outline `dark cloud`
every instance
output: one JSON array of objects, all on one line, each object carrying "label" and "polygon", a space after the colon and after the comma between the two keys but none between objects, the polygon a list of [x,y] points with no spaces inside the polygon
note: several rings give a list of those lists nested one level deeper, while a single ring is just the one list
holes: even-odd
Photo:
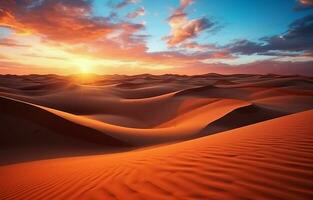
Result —
[{"label": "dark cloud", "polygon": [[274,51],[278,51],[303,52],[313,52],[313,14],[312,14],[295,21],[289,25],[289,28],[285,34],[269,37],[261,38],[261,43],[254,42],[246,40],[239,40],[230,45],[226,47],[232,52],[246,55],[257,54],[269,54]]},{"label": "dark cloud", "polygon": [[264,45],[254,42],[252,42],[248,40],[237,40],[237,41],[227,46],[227,47],[231,52],[236,53],[247,55],[250,55],[261,52],[264,52],[264,48],[263,50]]},{"label": "dark cloud", "polygon": [[265,38],[264,39],[268,44],[268,49],[271,50],[279,50],[298,51],[313,50],[313,14],[310,15],[295,21],[289,27],[289,31],[288,29],[287,33],[281,36],[276,36]]}]

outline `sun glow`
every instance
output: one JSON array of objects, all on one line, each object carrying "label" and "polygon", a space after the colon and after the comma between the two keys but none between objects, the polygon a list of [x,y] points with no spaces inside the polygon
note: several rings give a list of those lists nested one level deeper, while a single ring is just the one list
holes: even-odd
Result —
[{"label": "sun glow", "polygon": [[80,73],[91,73],[92,70],[91,69],[89,66],[80,66],[79,69],[80,69]]},{"label": "sun glow", "polygon": [[84,74],[88,73],[92,73],[93,71],[93,67],[95,64],[92,60],[80,58],[75,58],[71,59],[73,60],[72,64],[76,67],[79,72],[80,73]]}]

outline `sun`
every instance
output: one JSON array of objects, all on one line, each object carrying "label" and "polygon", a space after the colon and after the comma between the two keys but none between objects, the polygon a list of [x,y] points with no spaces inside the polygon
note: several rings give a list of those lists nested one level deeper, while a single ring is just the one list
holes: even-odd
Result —
[{"label": "sun", "polygon": [[73,64],[76,68],[80,74],[85,74],[92,73],[93,71],[93,67],[92,67],[94,63],[91,60],[87,59],[80,58],[79,58],[72,59],[75,61],[72,61]]},{"label": "sun", "polygon": [[79,65],[80,73],[86,74],[89,73],[91,73],[91,71],[92,71],[90,66],[84,65],[80,66]]}]

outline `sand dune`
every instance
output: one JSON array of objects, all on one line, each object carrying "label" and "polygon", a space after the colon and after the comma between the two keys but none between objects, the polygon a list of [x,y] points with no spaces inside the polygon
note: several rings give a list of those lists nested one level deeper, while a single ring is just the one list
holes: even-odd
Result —
[{"label": "sand dune", "polygon": [[198,139],[171,145],[144,150],[115,154],[39,161],[0,167],[1,181],[0,199],[7,199],[208,199],[244,199],[248,197],[255,199],[311,199],[313,195],[311,188],[313,181],[313,150],[312,145],[313,137],[311,133],[312,127],[312,118],[313,111],[307,111],[234,130]]},{"label": "sand dune", "polygon": [[222,117],[211,123],[201,131],[201,134],[206,135],[210,133],[215,133],[240,127],[247,125],[252,124],[271,119],[286,115],[286,113],[278,111],[273,110],[259,106],[251,104],[246,106],[245,106],[235,109],[226,115]]},{"label": "sand dune", "polygon": [[133,76],[114,75],[110,76],[90,75],[86,76],[28,75],[24,76],[0,75],[0,199],[171,199],[312,199],[313,138],[312,134],[313,112],[313,78],[298,76],[262,75],[229,75],[209,74],[194,76],[164,75],[160,76],[144,74]]},{"label": "sand dune", "polygon": [[[3,112],[9,115],[18,116],[27,118],[31,115],[32,121],[50,129],[52,129],[59,133],[65,133],[75,137],[79,137],[88,141],[102,143],[106,145],[120,145],[124,144],[135,145],[142,145],[155,144],[165,142],[171,142],[177,140],[189,139],[204,127],[208,123],[212,122],[236,108],[247,105],[247,103],[237,100],[220,100],[186,113],[185,115],[181,115],[177,118],[157,128],[145,129],[132,128],[113,125],[102,122],[85,117],[68,113],[45,107],[29,104],[25,102],[17,101],[12,99],[2,98],[1,102],[3,107]],[[6,108],[12,108],[9,112]],[[61,124],[63,126],[57,126]]]},{"label": "sand dune", "polygon": [[60,157],[72,155],[83,155],[88,154],[103,153],[107,151],[115,151],[122,148],[130,147],[130,145],[100,132],[94,129],[83,126],[69,121],[32,105],[11,99],[0,97],[0,120],[2,124],[0,127],[1,136],[0,134],[0,154],[1,156],[0,163],[7,163],[21,161],[32,160],[42,158]]}]

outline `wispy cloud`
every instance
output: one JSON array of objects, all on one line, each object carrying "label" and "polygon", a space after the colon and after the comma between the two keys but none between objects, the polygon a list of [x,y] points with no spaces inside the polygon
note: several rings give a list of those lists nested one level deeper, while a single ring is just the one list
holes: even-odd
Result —
[{"label": "wispy cloud", "polygon": [[30,47],[30,45],[22,44],[21,44],[14,40],[9,38],[2,38],[4,39],[0,39],[0,44],[1,46],[16,47]]},{"label": "wispy cloud", "polygon": [[216,45],[210,44],[200,44],[196,42],[185,42],[187,43],[183,43],[179,46],[183,48],[196,50],[200,51],[215,50],[219,47],[216,47]]},{"label": "wispy cloud", "polygon": [[139,0],[123,0],[119,3],[115,5],[117,6],[114,6],[119,9],[124,7],[130,4],[135,4],[139,2]]},{"label": "wispy cloud", "polygon": [[144,16],[145,15],[145,11],[144,7],[141,7],[132,12],[127,14],[127,17],[131,19],[135,18],[139,16]]}]

